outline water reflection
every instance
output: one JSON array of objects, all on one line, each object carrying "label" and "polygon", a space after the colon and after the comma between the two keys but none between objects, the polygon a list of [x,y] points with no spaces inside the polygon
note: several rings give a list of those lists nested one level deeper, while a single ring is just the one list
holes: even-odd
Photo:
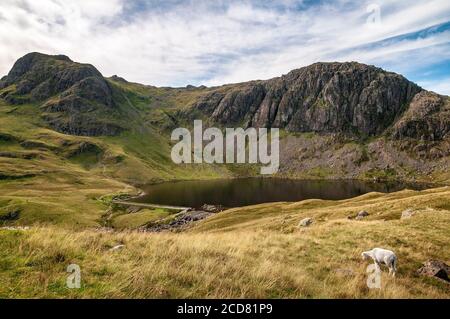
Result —
[{"label": "water reflection", "polygon": [[287,201],[296,201],[315,198],[320,199],[346,199],[374,191],[381,192],[392,192],[401,190],[405,188],[419,190],[427,187],[423,185],[415,184],[376,182],[368,182],[353,180],[292,180],[272,178],[246,178],[244,179],[210,180],[206,181],[190,181],[170,182],[152,185],[144,187],[146,194],[137,200],[142,202],[193,207],[199,207],[205,203],[209,204],[222,205],[226,207],[234,207],[268,202]]}]

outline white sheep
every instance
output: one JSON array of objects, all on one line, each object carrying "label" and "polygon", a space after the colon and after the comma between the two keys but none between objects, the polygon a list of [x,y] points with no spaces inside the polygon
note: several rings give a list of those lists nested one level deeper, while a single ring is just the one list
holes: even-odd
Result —
[{"label": "white sheep", "polygon": [[381,264],[385,264],[389,269],[389,274],[390,274],[394,277],[397,271],[397,257],[393,251],[388,250],[380,248],[375,248],[371,250],[363,252],[361,255],[363,259],[364,260],[368,260],[370,257],[378,267],[381,271]]}]

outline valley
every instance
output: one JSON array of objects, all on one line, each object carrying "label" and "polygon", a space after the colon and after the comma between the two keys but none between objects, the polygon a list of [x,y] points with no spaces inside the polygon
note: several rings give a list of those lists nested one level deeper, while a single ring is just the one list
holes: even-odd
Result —
[{"label": "valley", "polygon": [[[450,176],[450,98],[424,90],[400,75],[358,63],[317,63],[276,78],[212,87],[165,88],[129,82],[118,76],[106,78],[92,65],[74,62],[68,57],[30,53],[18,60],[8,75],[0,79],[0,297],[90,297],[173,298],[178,297],[255,298],[270,297],[307,298],[449,298],[448,284],[437,279],[418,276],[416,270],[429,258],[449,261],[449,250]],[[193,119],[201,119],[206,126],[229,127],[280,127],[280,168],[274,177],[284,180],[336,183],[339,191],[348,180],[384,185],[389,183],[426,184],[426,189],[393,189],[391,194],[371,189],[345,197],[318,199],[316,191],[306,197],[242,203],[173,231],[149,232],[141,227],[156,222],[170,222],[175,214],[163,208],[132,210],[116,205],[113,201],[141,195],[145,186],[177,181],[217,181],[259,177],[260,166],[248,164],[174,164],[170,155],[174,142],[170,140],[171,131],[178,127],[192,128]],[[375,245],[396,249],[400,257],[400,272],[395,281],[385,278],[384,289],[375,291],[366,288],[364,266],[359,257],[360,252]],[[67,290],[65,266],[70,263],[80,264],[83,275],[83,289]],[[401,219],[402,212],[410,208],[416,213],[411,219]],[[312,218],[312,225],[304,228],[298,224],[303,218]],[[354,218],[362,209],[370,214],[363,221]],[[124,245],[120,250],[110,250],[118,245]]]}]

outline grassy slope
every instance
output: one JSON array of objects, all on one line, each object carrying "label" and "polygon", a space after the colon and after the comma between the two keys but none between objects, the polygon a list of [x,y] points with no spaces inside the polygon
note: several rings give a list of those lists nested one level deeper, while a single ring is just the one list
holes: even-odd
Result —
[{"label": "grassy slope", "polygon": [[[215,217],[200,223],[187,232],[154,234],[131,232],[108,233],[90,230],[69,232],[61,227],[52,226],[38,227],[23,231],[0,230],[0,297],[152,297],[235,297],[376,298],[450,298],[449,285],[433,278],[418,277],[415,272],[422,262],[432,257],[450,262],[448,243],[450,239],[450,189],[445,187],[421,192],[405,191],[392,194],[371,193],[352,199],[340,201],[309,200],[297,203],[264,204],[220,213]],[[399,273],[395,279],[389,278],[384,270],[381,290],[369,290],[366,285],[365,263],[360,258],[360,252],[377,246],[394,249],[399,258]],[[82,289],[66,289],[65,282],[67,275],[65,269],[70,262],[80,265],[82,273]],[[367,209],[371,215],[364,221],[347,220],[346,215]],[[411,207],[417,208],[420,213],[407,220],[399,220],[400,211]],[[297,229],[297,222],[304,217],[312,217],[316,220],[310,228]],[[113,252],[108,250],[116,244],[125,244],[125,249]],[[354,273],[348,277],[341,274],[346,270]]]},{"label": "grassy slope", "polygon": [[[97,199],[106,194],[125,192],[137,192],[129,183],[137,184],[175,179],[186,179],[228,177],[232,175],[226,168],[203,165],[187,165],[181,166],[173,164],[170,158],[170,146],[168,137],[158,132],[146,122],[146,117],[159,110],[165,110],[166,105],[150,108],[142,112],[142,117],[129,116],[132,120],[140,121],[137,129],[115,137],[81,137],[62,134],[46,128],[39,115],[39,106],[30,104],[15,106],[9,105],[0,99],[0,216],[15,210],[20,209],[20,219],[7,224],[29,224],[37,222],[86,226],[99,225],[99,219],[109,207]],[[100,150],[100,154],[93,151],[85,151],[81,153],[73,153],[81,143],[94,144]],[[134,85],[134,92],[125,92],[125,96],[130,96],[139,92],[140,85]],[[126,108],[126,102],[123,102],[122,109]],[[130,107],[130,112],[134,112],[134,106]],[[160,89],[160,94],[164,93],[165,89]],[[138,108],[144,106],[134,103]]]},{"label": "grassy slope", "polygon": [[[9,106],[0,101],[0,134],[12,136],[10,140],[0,139],[0,152],[8,152],[0,157],[0,215],[20,209],[20,219],[6,224],[12,225],[34,224],[33,229],[26,231],[0,230],[0,297],[422,297],[448,297],[448,288],[435,280],[415,277],[414,271],[423,260],[433,257],[448,261],[449,221],[450,198],[448,189],[436,189],[418,193],[408,191],[390,195],[368,194],[354,199],[336,202],[311,200],[298,203],[265,204],[228,211],[200,223],[187,232],[175,234],[146,234],[131,232],[105,233],[85,226],[99,226],[108,205],[100,199],[106,194],[137,191],[126,182],[138,183],[174,179],[229,177],[239,172],[249,172],[246,168],[239,170],[213,166],[176,166],[170,162],[166,132],[153,130],[169,119],[169,115],[199,94],[199,90],[173,90],[129,84],[114,84],[125,91],[126,100],[138,111],[145,128],[116,137],[77,137],[60,134],[46,128],[37,116],[36,105]],[[399,277],[394,281],[385,277],[385,287],[380,291],[370,291],[365,287],[364,265],[359,259],[359,253],[376,245],[391,248],[398,252],[401,262]],[[137,226],[158,216],[164,216],[165,212],[144,211],[131,215],[115,215],[111,224],[120,229]],[[84,287],[80,290],[65,289],[65,268],[71,261],[81,265]],[[69,155],[82,142],[96,144],[102,153],[91,152]],[[419,208],[424,212],[407,221],[398,221],[400,211],[410,207]],[[347,220],[345,216],[366,208],[371,214],[367,221],[359,222]],[[295,227],[300,219],[308,216],[317,220],[311,228],[299,230]],[[353,270],[356,275],[350,278],[342,278],[333,271],[336,267]],[[127,247],[121,252],[108,252],[109,247],[123,242]]]}]

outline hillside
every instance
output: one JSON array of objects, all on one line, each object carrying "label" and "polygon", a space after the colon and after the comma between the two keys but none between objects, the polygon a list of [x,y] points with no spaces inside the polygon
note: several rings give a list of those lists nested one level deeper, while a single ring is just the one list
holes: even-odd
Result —
[{"label": "hillside", "polygon": [[[129,82],[117,75],[106,79],[93,65],[77,63],[65,56],[53,56],[31,53],[18,60],[7,75],[0,80],[0,298],[85,298],[177,298],[449,298],[448,282],[417,275],[417,269],[430,258],[448,262],[450,194],[448,185],[421,191],[406,190],[390,194],[374,193],[339,201],[312,199],[294,203],[270,203],[229,209],[173,232],[142,232],[142,226],[154,221],[163,222],[175,216],[165,209],[143,209],[137,212],[112,203],[113,197],[139,194],[141,184],[173,180],[229,178],[257,175],[257,167],[246,165],[175,165],[170,158],[170,133],[175,126],[191,127],[193,119],[199,118],[218,126],[279,126],[281,130],[279,177],[316,179],[341,178],[418,181],[450,184],[450,99],[422,89],[402,76],[359,63],[320,63],[293,71],[279,78],[213,87],[162,88]],[[395,280],[383,273],[381,290],[368,289],[365,283],[367,263],[361,260],[360,252],[376,246],[393,249],[399,256],[399,271]],[[82,289],[66,289],[67,264],[79,264],[82,272]],[[299,221],[306,217],[314,219],[311,227],[299,227]],[[402,212],[408,209],[415,211],[411,219],[400,219]],[[362,209],[370,215],[361,221],[353,217]]]},{"label": "hillside", "polygon": [[449,183],[450,128],[450,99],[424,90],[400,75],[358,63],[319,63],[293,71],[279,78],[213,87],[162,88],[130,82],[117,76],[105,79],[93,65],[77,63],[65,56],[51,56],[31,52],[18,60],[7,75],[0,80],[0,216],[6,216],[15,211],[20,212],[14,220],[5,219],[7,223],[24,223],[43,222],[99,226],[108,204],[98,199],[107,194],[138,192],[133,186],[167,180],[225,178],[257,175],[258,169],[247,165],[175,165],[170,158],[170,133],[172,128],[192,125],[193,118],[202,118],[211,125],[226,126],[278,126],[282,129],[280,150],[281,160],[278,177],[313,179],[343,178],[400,180]]},{"label": "hillside", "polygon": [[[450,298],[449,284],[441,280],[418,275],[416,271],[426,259],[437,259],[449,262],[450,189],[445,187],[421,192],[406,191],[390,194],[371,193],[352,199],[340,201],[309,200],[296,203],[265,204],[226,211],[197,225],[193,229],[179,233],[111,232],[93,229],[69,231],[64,228],[53,226],[35,226],[25,230],[0,230],[0,298],[61,298],[333,298]],[[399,271],[395,279],[387,276],[387,272],[383,270],[382,289],[368,289],[366,285],[366,269],[368,262],[361,261],[360,252],[378,246],[393,249],[399,257]],[[71,263],[79,264],[82,274],[82,289],[66,289],[66,266]],[[370,213],[366,220],[347,219],[347,215],[358,213],[362,208]],[[297,228],[299,220],[310,216],[315,220],[309,228]],[[400,220],[401,211],[411,208],[417,212],[412,218]],[[125,245],[121,250],[111,250],[115,245]]]}]

